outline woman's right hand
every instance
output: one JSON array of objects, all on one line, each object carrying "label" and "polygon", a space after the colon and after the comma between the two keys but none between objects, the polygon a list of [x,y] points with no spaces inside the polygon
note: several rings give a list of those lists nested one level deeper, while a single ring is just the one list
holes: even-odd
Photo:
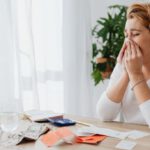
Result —
[{"label": "woman's right hand", "polygon": [[124,55],[127,48],[127,42],[125,39],[122,47],[117,58],[117,62],[121,64],[122,64],[122,66],[124,70],[122,74],[123,75],[123,79],[124,77],[126,81],[129,81],[129,77],[125,67],[125,61],[124,63],[125,59]]},{"label": "woman's right hand", "polygon": [[117,58],[117,62],[121,64],[122,64],[125,51],[127,47],[126,41],[125,40],[121,49]]}]

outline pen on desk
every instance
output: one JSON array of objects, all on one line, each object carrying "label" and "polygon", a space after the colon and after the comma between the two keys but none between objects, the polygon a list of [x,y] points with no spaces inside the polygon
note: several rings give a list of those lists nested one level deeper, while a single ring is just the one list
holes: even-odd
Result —
[{"label": "pen on desk", "polygon": [[87,126],[92,126],[92,124],[83,122],[82,121],[74,120],[77,124],[79,124]]}]

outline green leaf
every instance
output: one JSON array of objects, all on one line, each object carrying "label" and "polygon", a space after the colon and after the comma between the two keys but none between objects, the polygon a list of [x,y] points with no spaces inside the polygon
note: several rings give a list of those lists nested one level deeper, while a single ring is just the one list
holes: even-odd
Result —
[{"label": "green leaf", "polygon": [[92,76],[94,80],[95,84],[95,87],[100,81],[104,81],[103,80],[102,76],[99,70],[95,70],[92,72]]},{"label": "green leaf", "polygon": [[97,20],[97,21],[99,24],[104,26],[105,24],[106,23],[100,20]]}]

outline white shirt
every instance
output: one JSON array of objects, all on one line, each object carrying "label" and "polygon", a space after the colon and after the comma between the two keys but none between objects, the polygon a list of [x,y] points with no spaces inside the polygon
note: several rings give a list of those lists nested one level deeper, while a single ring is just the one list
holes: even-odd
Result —
[{"label": "white shirt", "polygon": [[[122,65],[118,63],[115,67],[113,72],[110,78],[109,84],[107,88],[102,95],[99,100],[97,104],[97,112],[99,116],[102,121],[111,121],[116,120],[117,117],[118,119],[121,113],[123,117],[123,121],[129,123],[146,124],[150,126],[150,99],[139,105],[137,101],[135,96],[134,91],[131,90],[131,86],[130,83],[129,83],[124,95],[122,102],[120,103],[113,102],[113,101],[109,99],[106,93],[107,93],[107,89],[112,85],[116,83],[119,79],[123,70]],[[148,80],[147,83],[150,88],[150,80]]]}]

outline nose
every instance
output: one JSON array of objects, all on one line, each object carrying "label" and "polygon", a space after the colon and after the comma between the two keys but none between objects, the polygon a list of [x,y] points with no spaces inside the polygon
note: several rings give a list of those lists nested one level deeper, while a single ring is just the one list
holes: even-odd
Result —
[{"label": "nose", "polygon": [[127,32],[127,34],[126,39],[129,40],[133,40],[133,37],[131,32]]},{"label": "nose", "polygon": [[127,34],[129,35],[125,38],[128,40],[132,40],[133,39],[132,34]]}]

